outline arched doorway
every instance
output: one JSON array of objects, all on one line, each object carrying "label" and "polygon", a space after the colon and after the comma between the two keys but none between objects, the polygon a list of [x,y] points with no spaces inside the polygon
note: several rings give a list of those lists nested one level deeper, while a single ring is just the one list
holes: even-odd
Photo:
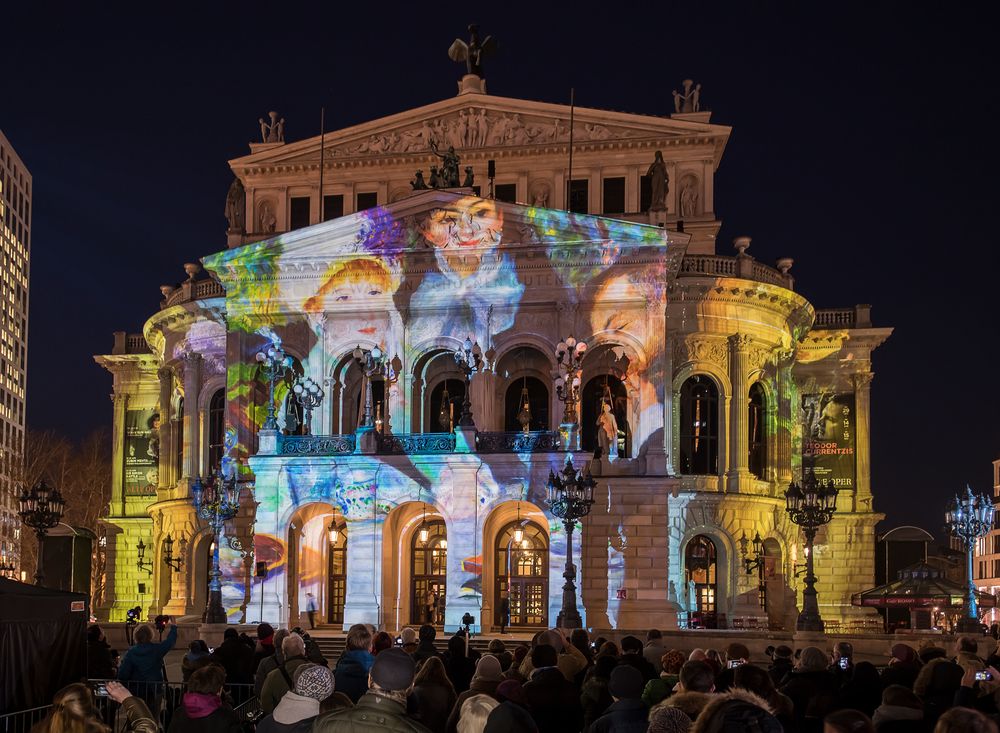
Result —
[{"label": "arched doorway", "polygon": [[497,536],[495,552],[496,587],[494,596],[497,600],[495,624],[500,625],[500,598],[508,591],[510,604],[510,626],[515,627],[547,626],[548,586],[548,538],[545,530],[533,521],[522,520],[508,523]]},{"label": "arched doorway", "polygon": [[594,377],[587,382],[581,394],[581,447],[588,452],[597,449],[597,422],[602,410],[603,403],[607,402],[611,404],[618,427],[618,457],[627,457],[631,455],[631,432],[628,419],[628,405],[627,390],[623,382],[616,376],[609,374],[603,374]]},{"label": "arched doorway", "polygon": [[428,624],[439,626],[443,624],[447,589],[447,529],[443,519],[425,519],[412,537],[411,548],[411,624]]},{"label": "arched doorway", "polygon": [[346,598],[347,556],[347,526],[344,520],[335,516],[331,520],[327,528],[328,550],[328,576],[326,614],[328,623],[342,626],[344,619],[344,609]]},{"label": "arched doorway", "polygon": [[786,601],[787,588],[783,568],[783,553],[779,542],[773,538],[766,538],[763,543],[764,555],[763,577],[764,581],[764,608],[769,620],[769,629],[774,630],[783,630],[785,626],[785,617],[788,612]]},{"label": "arched doorway", "polygon": [[690,540],[685,550],[685,579],[687,586],[690,618],[689,623],[692,628],[717,628],[717,550],[713,541],[705,535],[697,535]]},{"label": "arched doorway", "polygon": [[440,432],[451,432],[461,417],[465,393],[465,384],[463,380],[447,378],[437,383],[430,392],[430,396],[425,411],[427,418],[425,425],[425,432],[433,433]]},{"label": "arched doorway", "polygon": [[527,429],[531,431],[549,430],[549,393],[544,383],[536,377],[525,376],[510,383],[505,393],[504,430],[510,432],[516,432],[524,429],[524,421],[527,421]]}]

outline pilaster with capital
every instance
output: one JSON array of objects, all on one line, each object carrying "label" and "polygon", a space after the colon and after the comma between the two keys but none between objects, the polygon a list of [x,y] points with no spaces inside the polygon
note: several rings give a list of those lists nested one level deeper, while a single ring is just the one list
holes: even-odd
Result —
[{"label": "pilaster with capital", "polygon": [[776,429],[775,441],[776,445],[776,476],[779,493],[791,483],[792,479],[791,459],[792,455],[792,427],[795,421],[796,401],[794,397],[796,386],[792,376],[792,367],[794,363],[794,351],[779,351],[777,365],[777,387],[776,394],[778,419],[775,421]]},{"label": "pilaster with capital", "polygon": [[870,425],[870,387],[874,374],[869,371],[852,373],[855,396],[856,483],[854,511],[871,511]]},{"label": "pilaster with capital", "polygon": [[126,412],[129,395],[123,392],[117,392],[111,396],[113,403],[113,430],[111,476],[112,486],[112,495],[109,516],[125,516],[124,498],[123,494],[124,480],[123,470],[124,462],[124,445]]},{"label": "pilaster with capital", "polygon": [[[673,413],[675,402],[677,398],[673,389],[674,361],[674,346],[670,339],[665,338],[665,348],[663,356],[664,369],[662,393],[663,405],[663,442],[666,453],[665,474],[672,477],[676,472],[674,438],[674,429],[675,423]],[[664,329],[667,324],[664,320]]]},{"label": "pilaster with capital", "polygon": [[[666,323],[665,302],[651,298],[646,305],[646,328],[650,336],[647,343],[650,360],[644,373],[640,374],[640,383],[634,404],[638,407],[638,426],[632,448],[633,452],[645,445],[646,473],[653,475],[664,475],[668,473],[668,465],[665,438],[665,413],[671,372],[670,363],[664,356],[669,351],[665,348],[666,338]],[[661,409],[650,409],[656,406],[645,401],[662,404]]]},{"label": "pilaster with capital", "polygon": [[202,356],[196,352],[189,352],[183,356],[184,366],[184,414],[183,418],[184,434],[184,477],[190,480],[200,474],[200,446],[198,398],[201,384]]},{"label": "pilaster with capital", "polygon": [[171,398],[173,383],[173,372],[171,368],[164,366],[159,369],[157,373],[159,381],[159,415],[160,419],[159,436],[160,440],[158,462],[159,488],[168,488],[176,482],[173,473],[173,461],[174,451],[172,447],[171,424]]},{"label": "pilaster with capital", "polygon": [[748,370],[748,354],[752,341],[750,335],[737,333],[729,337],[730,377],[733,392],[729,403],[730,415],[729,470],[727,474],[727,487],[729,492],[740,492],[742,482],[749,481],[748,454],[749,443],[748,428],[749,417]]}]

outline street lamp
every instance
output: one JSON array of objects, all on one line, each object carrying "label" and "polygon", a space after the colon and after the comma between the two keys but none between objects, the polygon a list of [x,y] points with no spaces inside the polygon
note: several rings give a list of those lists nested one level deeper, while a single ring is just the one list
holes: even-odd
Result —
[{"label": "street lamp", "polygon": [[802,527],[806,538],[806,566],[805,587],[803,591],[803,607],[795,626],[798,631],[824,631],[824,625],[819,611],[815,586],[813,542],[819,527],[830,522],[836,509],[836,501],[838,490],[831,482],[825,481],[821,483],[817,480],[813,471],[809,470],[808,474],[804,476],[802,487],[793,482],[785,493],[786,501],[786,509],[792,522]]},{"label": "street lamp", "polygon": [[6,562],[6,558],[2,558],[0,561],[0,577],[14,579],[16,568],[13,563]]},{"label": "street lamp", "polygon": [[225,521],[234,517],[238,513],[240,489],[236,479],[235,472],[227,478],[218,470],[215,475],[207,478],[203,486],[201,476],[196,478],[192,490],[194,505],[198,516],[208,521],[214,536],[211,559],[209,591],[209,597],[205,615],[205,623],[213,624],[226,623],[228,619],[222,604],[222,593],[219,548]]},{"label": "street lamp", "polygon": [[580,399],[582,362],[587,350],[587,344],[570,336],[556,345],[555,354],[557,365],[557,376],[554,384],[557,397],[564,405],[563,426],[570,436],[567,441],[567,449],[571,450],[578,447],[578,423],[577,404]]},{"label": "street lamp", "polygon": [[461,427],[467,427],[476,428],[471,408],[470,389],[472,375],[479,372],[483,365],[483,351],[477,342],[472,342],[471,337],[467,337],[461,347],[454,352],[453,356],[458,367],[463,373],[465,381],[465,392],[463,400],[462,411],[458,424]]},{"label": "street lamp", "polygon": [[184,559],[182,555],[174,556],[173,551],[174,541],[169,533],[163,541],[163,563],[176,572],[180,572]]},{"label": "street lamp", "polygon": [[978,614],[975,584],[973,580],[973,557],[976,540],[987,534],[992,527],[994,516],[994,507],[987,497],[975,495],[967,484],[965,495],[956,495],[946,512],[945,530],[961,542],[966,553],[967,582],[964,617],[959,621],[957,628],[960,633],[978,633],[981,628]]},{"label": "street lamp", "polygon": [[402,368],[402,363],[397,353],[391,361],[387,361],[387,354],[376,345],[370,350],[362,349],[359,344],[351,354],[362,371],[365,384],[365,396],[363,417],[360,428],[366,430],[374,430],[373,408],[372,399],[373,401],[371,382],[373,377],[381,375],[386,383],[391,384],[397,382]]},{"label": "street lamp", "polygon": [[57,525],[63,517],[65,510],[65,501],[58,489],[51,488],[44,479],[38,482],[29,492],[25,487],[19,499],[19,516],[24,524],[34,530],[38,541],[38,545],[35,578],[35,584],[41,586],[44,577],[43,570],[43,546],[47,530]]},{"label": "street lamp", "polygon": [[146,560],[145,557],[146,546],[140,537],[140,539],[136,547],[137,551],[137,560],[136,565],[139,570],[144,570],[148,574],[152,572],[153,564],[151,560]]},{"label": "street lamp", "polygon": [[562,607],[557,619],[557,627],[568,628],[580,628],[583,622],[577,608],[575,579],[576,571],[573,561],[573,549],[572,536],[576,520],[589,514],[593,501],[593,491],[596,481],[588,473],[584,474],[574,468],[570,453],[561,472],[555,473],[550,469],[548,485],[548,501],[552,514],[563,521],[567,533],[566,566],[563,575],[566,581],[563,587]]},{"label": "street lamp", "polygon": [[[760,537],[759,532],[755,533],[753,540],[748,540],[745,531],[739,542],[741,555],[743,559],[743,564],[747,575],[751,574],[753,570],[757,570],[758,576],[758,592],[761,608],[766,610],[766,586],[764,580],[764,554],[763,541]],[[752,557],[747,554],[748,545],[752,545]]]},{"label": "street lamp", "polygon": [[298,379],[292,389],[294,398],[303,409],[304,417],[304,434],[307,435],[311,434],[311,419],[312,411],[321,404],[324,394],[321,386],[308,377]]},{"label": "street lamp", "polygon": [[256,359],[264,375],[268,379],[269,387],[269,397],[267,417],[262,429],[270,431],[278,431],[278,424],[276,419],[275,400],[275,386],[278,379],[284,376],[285,372],[293,365],[292,357],[286,355],[279,342],[256,354]]}]

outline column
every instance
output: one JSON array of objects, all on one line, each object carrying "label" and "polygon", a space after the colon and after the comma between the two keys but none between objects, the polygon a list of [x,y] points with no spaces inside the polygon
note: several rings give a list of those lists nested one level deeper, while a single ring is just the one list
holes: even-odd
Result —
[{"label": "column", "polygon": [[[447,560],[448,579],[444,626],[446,633],[455,633],[462,625],[462,617],[468,612],[474,619],[473,630],[478,631],[477,627],[481,620],[479,602],[475,597],[461,593],[463,585],[475,581],[477,576],[465,567],[465,559],[481,555],[481,526],[476,517],[468,508],[478,506],[477,472],[482,463],[472,456],[456,457],[450,462],[451,482],[451,510],[445,512],[448,545]],[[447,505],[447,501],[440,501],[445,492],[438,490],[436,496],[441,503]]]},{"label": "column", "polygon": [[792,480],[792,427],[796,416],[795,385],[792,376],[792,367],[794,363],[794,351],[783,351],[778,353],[777,370],[776,408],[777,412],[776,429],[777,433],[774,437],[776,442],[776,476],[779,495],[786,489]]},{"label": "column", "polygon": [[487,369],[473,376],[471,382],[470,396],[476,428],[480,431],[493,431],[496,427],[495,375],[492,370]]},{"label": "column", "polygon": [[123,471],[124,461],[124,444],[126,411],[128,400],[128,393],[117,392],[112,396],[113,406],[113,433],[111,470],[112,494],[109,516],[125,516],[124,481]]},{"label": "column", "polygon": [[668,465],[665,438],[665,415],[666,405],[669,401],[666,396],[670,387],[670,361],[666,347],[666,325],[665,302],[657,300],[647,301],[646,312],[647,330],[652,335],[647,346],[652,360],[644,380],[649,384],[639,390],[640,401],[644,395],[661,405],[659,410],[656,404],[639,404],[639,426],[633,437],[633,452],[646,445],[645,466],[647,475],[664,475],[668,473]]},{"label": "column", "polygon": [[732,393],[730,401],[730,413],[729,470],[727,474],[727,491],[732,492],[740,492],[742,482],[748,482],[750,478],[748,467],[748,408],[747,359],[751,338],[748,334],[737,334],[729,337],[730,367],[730,379],[732,386]]},{"label": "column", "polygon": [[855,505],[853,510],[859,512],[871,511],[870,450],[870,387],[874,374],[870,371],[851,374],[855,392],[855,467],[856,471],[855,488]]},{"label": "column", "polygon": [[666,453],[665,473],[669,476],[674,476],[676,471],[674,429],[675,423],[673,415],[674,406],[676,397],[673,387],[674,376],[673,357],[674,345],[672,340],[665,338],[665,350],[663,356],[664,370],[662,386],[664,433],[664,446]]},{"label": "column", "polygon": [[183,445],[184,455],[184,475],[188,480],[200,475],[199,412],[198,400],[201,381],[201,368],[202,356],[196,352],[190,352],[183,357],[184,361],[184,441]]},{"label": "column", "polygon": [[[380,609],[382,594],[382,545],[385,516],[381,514],[364,517],[353,516],[349,514],[346,518],[347,524],[347,582],[344,613],[344,629],[355,623],[371,623],[380,627],[392,609]],[[451,554],[449,545],[449,559]]]},{"label": "column", "polygon": [[173,450],[172,450],[170,414],[173,373],[169,367],[164,366],[158,370],[159,386],[159,413],[160,421],[159,434],[158,483],[160,487],[168,487],[174,484],[172,467]]}]

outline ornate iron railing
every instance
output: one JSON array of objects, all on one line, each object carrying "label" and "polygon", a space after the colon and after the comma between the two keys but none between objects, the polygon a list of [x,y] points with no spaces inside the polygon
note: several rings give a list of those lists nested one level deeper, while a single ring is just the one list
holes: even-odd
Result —
[{"label": "ornate iron railing", "polygon": [[478,432],[476,436],[476,448],[479,453],[521,453],[554,452],[562,450],[561,438],[559,432],[549,431],[534,431],[526,433],[522,431],[513,432]]},{"label": "ornate iron railing", "polygon": [[326,436],[308,435],[279,436],[279,455],[339,455],[351,454],[355,451],[356,439],[355,434]]},{"label": "ornate iron railing", "polygon": [[383,454],[413,455],[450,453],[455,451],[456,441],[454,433],[416,433],[412,434],[394,434],[378,436],[378,453]]}]

